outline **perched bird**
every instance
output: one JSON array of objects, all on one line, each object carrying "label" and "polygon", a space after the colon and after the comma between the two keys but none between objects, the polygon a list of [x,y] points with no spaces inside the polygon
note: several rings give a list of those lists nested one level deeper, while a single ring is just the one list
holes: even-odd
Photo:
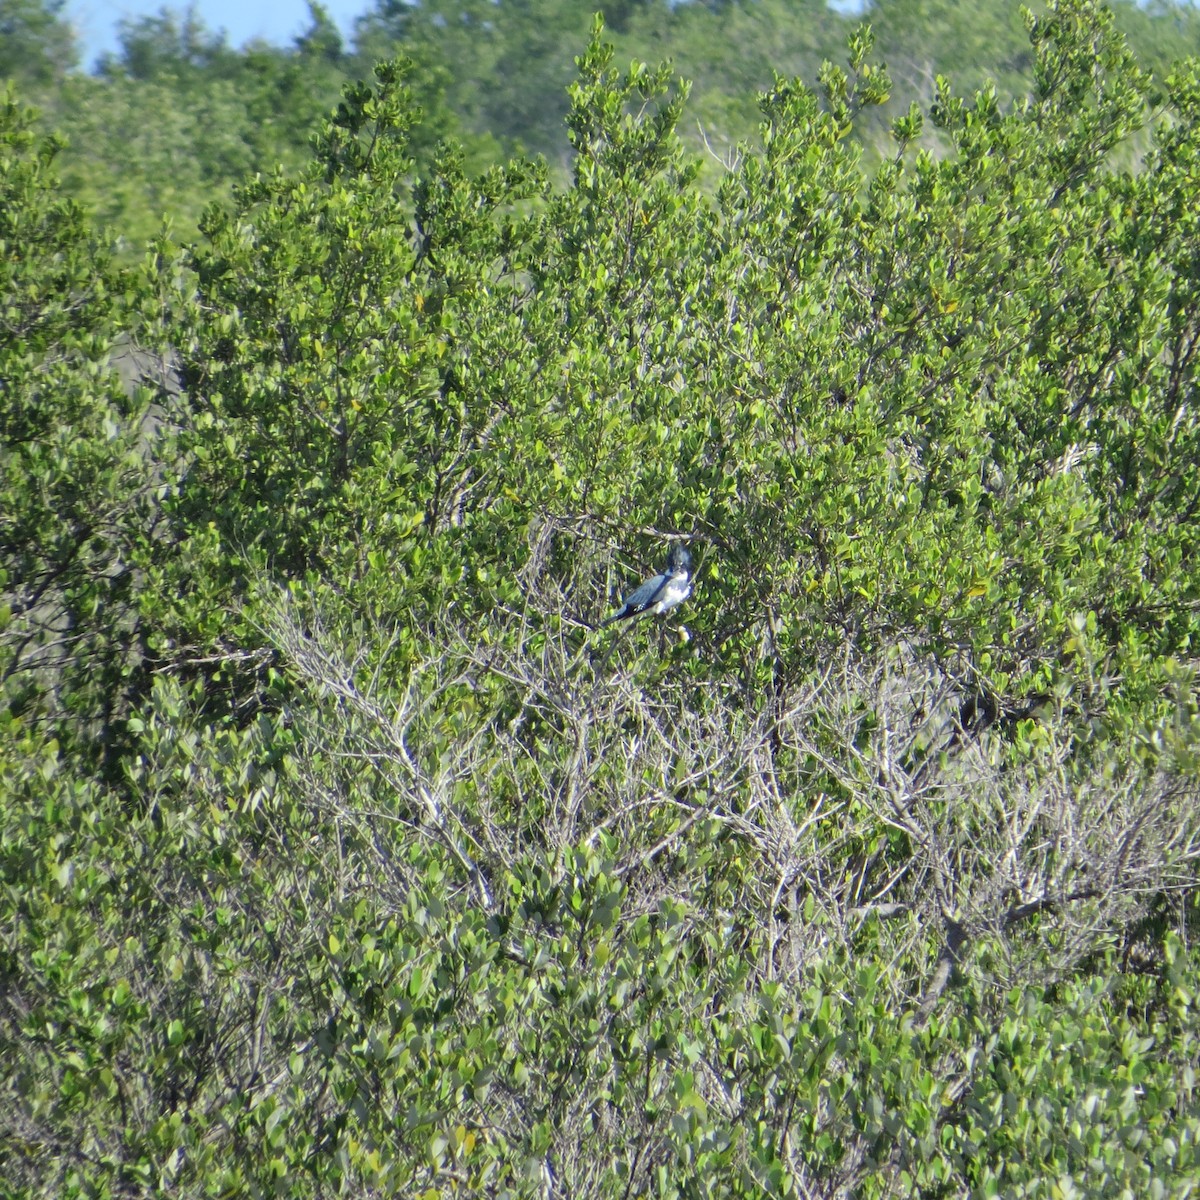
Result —
[{"label": "perched bird", "polygon": [[619,620],[635,618],[646,613],[663,614],[684,601],[692,593],[689,578],[691,560],[688,552],[681,544],[672,544],[664,572],[653,577],[642,584],[626,598],[621,609],[602,623],[602,627]]}]

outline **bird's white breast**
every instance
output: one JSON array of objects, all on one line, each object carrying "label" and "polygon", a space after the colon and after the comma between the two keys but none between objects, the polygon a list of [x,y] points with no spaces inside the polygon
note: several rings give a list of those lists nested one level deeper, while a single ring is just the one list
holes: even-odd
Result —
[{"label": "bird's white breast", "polygon": [[678,605],[690,595],[691,589],[690,583],[686,577],[672,578],[667,581],[663,588],[659,598],[654,607],[655,614],[663,614]]}]

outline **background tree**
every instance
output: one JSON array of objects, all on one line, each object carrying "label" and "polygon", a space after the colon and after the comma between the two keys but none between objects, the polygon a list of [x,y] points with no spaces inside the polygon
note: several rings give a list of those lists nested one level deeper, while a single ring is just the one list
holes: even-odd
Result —
[{"label": "background tree", "polygon": [[[120,48],[96,66],[106,88],[74,75],[68,28],[55,8],[14,9],[14,33],[5,45],[24,46],[22,28],[39,44],[14,55],[10,69],[35,89],[48,124],[69,138],[59,166],[72,193],[126,239],[121,252],[133,256],[167,217],[190,237],[206,204],[249,170],[267,172],[280,163],[296,169],[307,157],[309,141],[346,81],[368,75],[377,60],[399,54],[417,63],[409,82],[427,115],[417,131],[417,161],[425,161],[441,136],[464,134],[468,165],[480,168],[519,148],[543,154],[565,179],[573,152],[565,133],[565,97],[573,58],[584,44],[592,9],[573,0],[541,0],[536,4],[381,3],[359,20],[346,46],[326,13],[314,5],[311,28],[288,48],[257,43],[236,49],[205,28],[195,9],[170,10],[124,23]],[[647,0],[608,13],[620,59],[672,57],[677,71],[694,82],[683,141],[708,155],[712,189],[740,141],[753,138],[758,124],[757,94],[772,87],[775,72],[812,80],[825,60],[838,61],[851,22],[818,0],[799,6],[767,1],[673,5]],[[891,66],[894,93],[887,106],[859,113],[854,136],[872,154],[889,154],[888,124],[915,99],[928,104],[937,74],[945,74],[966,92],[992,79],[1002,103],[1029,91],[1032,65],[1017,6],[910,4],[897,0],[869,9],[881,61]],[[1114,14],[1142,63],[1164,81],[1176,57],[1200,48],[1195,12],[1189,5],[1121,3]],[[45,31],[58,29],[59,42],[45,43]],[[1139,155],[1146,147],[1138,140],[1126,152]],[[56,63],[49,73],[34,64]]]},{"label": "background tree", "polygon": [[59,82],[79,61],[73,32],[62,15],[66,0],[4,0],[0,5],[0,80],[13,79],[30,86],[45,86]]},{"label": "background tree", "polygon": [[193,6],[180,12],[164,7],[158,14],[122,19],[118,25],[120,48],[118,54],[102,56],[99,65],[102,74],[122,72],[135,79],[149,80],[166,76],[185,77],[192,75],[215,77],[236,70],[239,55],[228,43],[224,32],[211,33]]},{"label": "background tree", "polygon": [[[58,160],[65,187],[105,224],[121,235],[118,252],[132,260],[160,230],[165,217],[183,239],[194,235],[203,210],[248,174],[297,167],[309,158],[311,141],[326,113],[335,105],[354,63],[324,10],[312,7],[312,24],[290,49],[258,44],[235,50],[206,28],[192,10],[182,16],[169,10],[124,25],[120,52],[103,60],[97,76],[71,76],[46,97],[46,120],[64,130],[68,141]],[[415,154],[427,158],[439,140],[459,127],[443,100],[444,78],[431,71],[414,80],[426,118],[416,136]],[[487,141],[468,139],[469,154],[488,157]]]}]

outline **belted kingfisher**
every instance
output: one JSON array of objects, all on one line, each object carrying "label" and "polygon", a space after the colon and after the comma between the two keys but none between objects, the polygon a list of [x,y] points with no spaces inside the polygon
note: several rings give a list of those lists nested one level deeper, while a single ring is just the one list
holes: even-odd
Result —
[{"label": "belted kingfisher", "polygon": [[669,552],[666,569],[645,582],[626,598],[621,609],[601,623],[602,627],[619,620],[634,618],[649,612],[657,615],[665,613],[684,601],[692,593],[689,578],[691,560],[688,551],[681,545],[675,542]]}]

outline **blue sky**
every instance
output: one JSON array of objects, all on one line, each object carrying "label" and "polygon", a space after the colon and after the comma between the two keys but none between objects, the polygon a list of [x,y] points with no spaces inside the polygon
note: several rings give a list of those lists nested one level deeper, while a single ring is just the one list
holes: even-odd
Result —
[{"label": "blue sky", "polygon": [[[227,30],[232,45],[239,46],[253,38],[262,37],[279,44],[288,44],[308,26],[308,7],[305,0],[202,0],[194,6],[208,28]],[[121,19],[156,13],[165,5],[180,10],[187,7],[187,0],[70,0],[67,9],[79,37],[82,63],[89,68],[99,54],[117,48],[116,28]],[[325,0],[325,6],[344,32],[349,33],[355,17],[374,7],[373,0]]]}]

